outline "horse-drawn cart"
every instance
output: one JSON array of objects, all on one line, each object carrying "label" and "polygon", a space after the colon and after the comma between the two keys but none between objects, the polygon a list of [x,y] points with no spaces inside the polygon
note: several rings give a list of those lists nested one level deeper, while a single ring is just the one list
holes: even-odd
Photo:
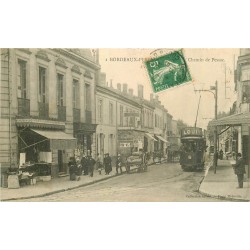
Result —
[{"label": "horse-drawn cart", "polygon": [[137,172],[142,172],[147,170],[147,160],[145,158],[145,154],[140,152],[133,152],[131,156],[127,157],[126,164],[126,169],[127,173],[130,173],[131,167],[137,167]]}]

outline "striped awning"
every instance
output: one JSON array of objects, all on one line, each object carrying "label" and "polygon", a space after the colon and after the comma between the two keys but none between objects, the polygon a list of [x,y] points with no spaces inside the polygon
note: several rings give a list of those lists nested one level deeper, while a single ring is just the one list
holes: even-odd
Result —
[{"label": "striped awning", "polygon": [[76,145],[76,138],[75,138],[71,135],[65,133],[61,131],[48,130],[30,129],[34,132],[50,140],[50,146],[51,150],[53,149],[60,150],[71,149],[75,149]]},{"label": "striped awning", "polygon": [[157,138],[166,143],[170,145],[170,143],[165,139],[161,136],[160,135],[156,135]]},{"label": "striped awning", "polygon": [[145,134],[148,138],[153,140],[156,141],[157,141],[154,137],[154,136],[149,133],[145,133]]}]

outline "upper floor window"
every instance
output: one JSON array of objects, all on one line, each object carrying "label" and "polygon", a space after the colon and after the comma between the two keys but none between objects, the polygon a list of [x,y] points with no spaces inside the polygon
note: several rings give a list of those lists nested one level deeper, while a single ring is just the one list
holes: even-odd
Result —
[{"label": "upper floor window", "polygon": [[98,120],[101,124],[103,121],[103,100],[102,99],[98,99],[97,108]]},{"label": "upper floor window", "polygon": [[18,98],[21,98],[26,99],[27,97],[27,80],[26,65],[26,61],[20,60],[18,60],[18,67],[17,78],[18,94]]},{"label": "upper floor window", "polygon": [[46,93],[47,95],[46,86],[46,68],[40,67],[39,68],[39,102],[44,103],[46,103]]},{"label": "upper floor window", "polygon": [[110,102],[109,105],[109,122],[112,126],[113,122],[113,103]]},{"label": "upper floor window", "polygon": [[65,105],[64,100],[64,75],[58,73],[57,76],[57,105],[59,106],[63,106]]},{"label": "upper floor window", "polygon": [[85,107],[87,111],[91,111],[91,86],[89,84],[85,84]]},{"label": "upper floor window", "polygon": [[242,86],[242,103],[249,103],[250,101],[250,82],[244,82]]},{"label": "upper floor window", "polygon": [[123,107],[124,106],[120,105],[120,126],[123,126],[123,115],[124,117],[123,111]]},{"label": "upper floor window", "polygon": [[250,67],[249,66],[241,70],[241,81],[249,81],[250,79]]},{"label": "upper floor window", "polygon": [[78,109],[80,108],[80,96],[79,85],[79,81],[75,79],[73,79],[73,99],[72,97],[73,104],[73,108]]}]

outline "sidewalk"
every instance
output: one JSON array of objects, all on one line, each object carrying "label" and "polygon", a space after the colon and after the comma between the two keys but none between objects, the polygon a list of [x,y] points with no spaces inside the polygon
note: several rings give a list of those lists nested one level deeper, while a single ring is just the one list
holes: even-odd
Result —
[{"label": "sidewalk", "polygon": [[238,184],[237,177],[234,173],[232,166],[229,160],[218,160],[218,164],[216,174],[214,174],[214,170],[213,166],[211,166],[200,187],[199,190],[200,193],[208,196],[213,197],[235,201],[250,201],[250,180],[246,178],[246,174],[245,176],[243,189],[237,189]]},{"label": "sidewalk", "polygon": [[[121,175],[121,174],[116,175],[116,169],[113,165],[112,171],[110,175],[106,175],[103,169],[101,176],[96,169],[93,177],[87,176],[81,176],[79,181],[70,181],[69,176],[63,177],[59,177],[55,178],[50,181],[40,181],[33,185],[28,185],[21,187],[17,189],[11,189],[0,187],[0,201],[7,201],[25,199],[37,197],[41,197],[77,188],[93,184],[102,181]],[[131,173],[135,172],[137,169],[136,165],[130,168]],[[151,158],[148,164],[149,166],[154,164]],[[123,174],[127,174],[124,166],[123,168]],[[166,161],[166,159],[162,158],[162,162]]]},{"label": "sidewalk", "polygon": [[[49,181],[40,181],[33,185],[28,185],[21,187],[17,189],[0,188],[0,201],[4,201],[17,200],[37,197],[41,197],[52,194],[85,186],[93,184],[102,181],[112,178],[116,176],[120,176],[121,174],[116,175],[116,170],[114,166],[112,171],[109,175],[105,175],[104,169],[100,176],[97,170],[94,171],[94,177],[86,176],[81,176],[79,181],[70,181],[69,176],[63,177],[58,177],[53,179]],[[130,171],[133,172],[137,170],[137,167],[131,167]],[[124,167],[123,169],[123,174],[127,174]]]}]

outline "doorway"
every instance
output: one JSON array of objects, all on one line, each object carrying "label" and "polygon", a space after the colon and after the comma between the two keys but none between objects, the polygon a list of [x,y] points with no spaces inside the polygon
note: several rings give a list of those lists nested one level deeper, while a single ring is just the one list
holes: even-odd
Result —
[{"label": "doorway", "polygon": [[58,164],[59,172],[63,172],[64,168],[63,170],[63,151],[62,150],[58,150]]}]

